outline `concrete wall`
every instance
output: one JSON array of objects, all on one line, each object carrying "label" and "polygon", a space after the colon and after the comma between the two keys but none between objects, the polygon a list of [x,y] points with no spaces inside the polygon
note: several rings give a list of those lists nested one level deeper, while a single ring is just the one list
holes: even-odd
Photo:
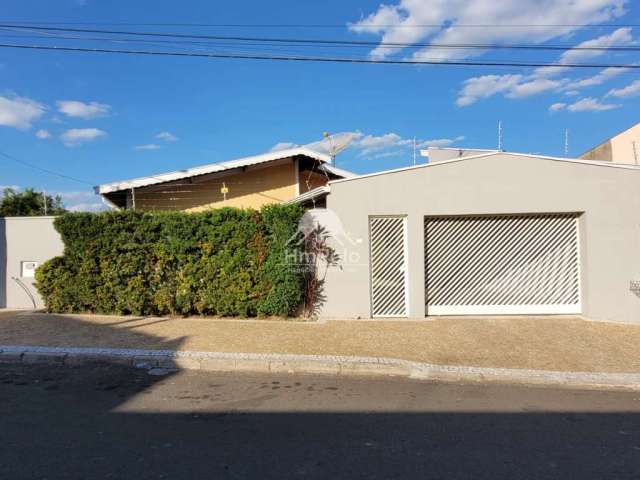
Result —
[{"label": "concrete wall", "polygon": [[34,261],[40,264],[55,256],[61,255],[63,251],[63,244],[59,235],[54,229],[53,224],[54,217],[7,217],[0,219],[0,308],[33,308],[31,297],[35,300],[38,309],[44,306],[33,284],[35,279],[21,277],[21,261]]},{"label": "concrete wall", "polygon": [[410,317],[422,318],[427,314],[425,306],[423,221],[425,215],[451,215],[582,212],[580,220],[582,308],[585,316],[595,319],[640,323],[640,299],[628,288],[631,280],[640,280],[640,170],[505,154],[421,166],[390,173],[333,182],[326,206],[335,213],[348,238],[337,238],[336,247],[342,258],[342,269],[331,268],[326,277],[327,302],[322,311],[324,317],[370,318],[370,298],[368,216],[373,215],[406,215],[408,219]]}]

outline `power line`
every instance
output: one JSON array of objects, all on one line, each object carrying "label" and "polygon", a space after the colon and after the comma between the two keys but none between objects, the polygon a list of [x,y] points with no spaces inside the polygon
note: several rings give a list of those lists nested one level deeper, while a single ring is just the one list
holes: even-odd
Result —
[{"label": "power line", "polygon": [[256,23],[252,24],[234,23],[200,23],[178,22],[147,22],[143,23],[127,22],[81,22],[21,21],[2,20],[2,23],[8,23],[18,25],[69,25],[116,26],[177,27],[231,28],[349,28],[355,25],[366,28],[396,28],[400,29],[421,28],[501,28],[547,28],[551,27],[564,28],[609,28],[640,27],[640,24],[627,23],[605,24],[507,24],[503,23],[499,24],[461,24],[457,23],[419,24],[384,24],[362,23],[322,24],[283,24],[264,24]]},{"label": "power line", "polygon": [[42,172],[60,177],[65,179],[70,180],[87,185],[92,186],[93,184],[89,182],[70,176],[51,170],[43,168],[33,164],[24,161],[10,155],[6,153],[0,151],[0,156],[33,169],[38,170]]},{"label": "power line", "polygon": [[307,56],[263,55],[209,53],[199,52],[178,52],[129,50],[98,48],[13,44],[0,44],[0,48],[28,49],[50,51],[127,54],[134,55],[159,56],[190,57],[225,59],[257,60],[303,62],[341,63],[356,64],[412,65],[470,66],[511,67],[538,67],[561,68],[615,68],[640,69],[640,64],[583,64],[569,63],[565,64],[542,62],[511,61],[497,62],[434,60],[397,60],[389,59],[379,60],[360,58]]},{"label": "power line", "polygon": [[228,36],[220,35],[205,35],[159,32],[137,32],[117,30],[66,28],[20,25],[0,24],[0,28],[13,30],[18,29],[30,31],[107,34],[112,35],[143,36],[147,37],[180,38],[248,42],[265,42],[279,44],[340,45],[353,46],[404,48],[433,48],[456,49],[514,49],[537,50],[566,50],[570,49],[581,51],[612,51],[635,52],[640,51],[640,47],[632,46],[610,46],[606,47],[594,46],[548,45],[479,44],[475,43],[458,44],[446,43],[422,43],[359,41],[355,40],[311,39],[267,37]]}]

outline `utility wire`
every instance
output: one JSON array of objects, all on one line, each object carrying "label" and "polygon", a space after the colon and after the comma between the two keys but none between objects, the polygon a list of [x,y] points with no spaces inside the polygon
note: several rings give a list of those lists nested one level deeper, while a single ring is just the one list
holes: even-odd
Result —
[{"label": "utility wire", "polygon": [[508,67],[538,67],[561,68],[615,68],[640,69],[640,64],[626,64],[568,63],[567,64],[542,62],[510,61],[490,62],[443,60],[398,60],[388,59],[380,60],[360,58],[334,57],[272,55],[262,54],[230,54],[195,52],[178,52],[111,49],[103,48],[73,47],[41,45],[10,44],[1,43],[0,48],[28,49],[50,51],[101,53],[110,53],[136,55],[157,56],[192,57],[227,59],[260,60],[278,61],[366,64],[407,65],[473,66]]},{"label": "utility wire", "polygon": [[640,27],[640,24],[629,23],[609,24],[495,24],[460,24],[456,23],[446,24],[442,23],[436,24],[383,24],[361,23],[325,24],[253,24],[231,23],[200,23],[176,22],[172,23],[164,22],[151,23],[117,22],[82,22],[20,21],[2,20],[2,23],[9,23],[15,25],[69,25],[116,26],[134,26],[165,27],[169,26],[178,27],[236,28],[349,28],[356,25],[365,28],[396,28],[400,29],[411,28],[441,28],[445,29],[456,28],[545,28],[553,27],[563,28],[609,28]]},{"label": "utility wire", "polygon": [[33,164],[26,162],[6,153],[0,151],[0,157],[13,161],[17,163],[42,172],[62,178],[80,183],[91,186],[93,185],[92,183],[67,175],[51,170],[43,168]]},{"label": "utility wire", "polygon": [[364,46],[402,48],[434,48],[457,49],[514,49],[537,50],[559,50],[596,51],[612,51],[635,52],[640,51],[640,47],[634,46],[609,46],[605,47],[591,46],[545,45],[476,44],[428,43],[384,42],[344,40],[307,39],[293,38],[259,37],[208,35],[202,35],[159,32],[137,32],[118,30],[89,29],[46,27],[23,25],[0,24],[0,28],[18,30],[35,31],[77,33],[87,33],[117,35],[180,38],[216,40],[247,42],[261,42],[293,44]]}]

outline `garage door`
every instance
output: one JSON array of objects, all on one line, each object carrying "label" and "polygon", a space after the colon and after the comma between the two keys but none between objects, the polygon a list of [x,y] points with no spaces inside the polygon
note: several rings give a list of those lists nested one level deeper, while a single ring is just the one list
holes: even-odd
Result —
[{"label": "garage door", "polygon": [[427,315],[504,314],[546,314],[580,313],[580,288],[578,218],[577,214],[546,214],[540,215],[473,216],[455,217],[425,217],[425,278]]}]

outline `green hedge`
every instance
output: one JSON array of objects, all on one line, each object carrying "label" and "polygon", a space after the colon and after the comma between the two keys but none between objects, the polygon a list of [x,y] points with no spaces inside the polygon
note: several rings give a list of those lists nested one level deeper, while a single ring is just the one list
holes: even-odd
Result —
[{"label": "green hedge", "polygon": [[144,315],[191,314],[241,316],[297,315],[303,298],[303,277],[299,269],[287,263],[289,249],[300,248],[288,240],[297,232],[297,223],[303,212],[299,206],[271,205],[259,211],[226,208],[197,213],[171,212],[156,213],[128,211],[97,213],[72,213],[57,217],[54,224],[65,245],[64,254],[45,263],[36,272],[36,285],[49,311],[62,313],[88,312]]}]

